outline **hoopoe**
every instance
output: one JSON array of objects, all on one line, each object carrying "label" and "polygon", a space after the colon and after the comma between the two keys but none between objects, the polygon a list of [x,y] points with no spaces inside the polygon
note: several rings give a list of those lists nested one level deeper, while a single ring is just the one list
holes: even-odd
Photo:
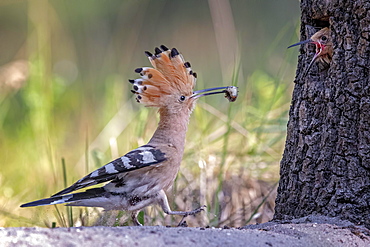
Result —
[{"label": "hoopoe", "polygon": [[[185,137],[190,115],[198,98],[208,95],[224,93],[226,98],[230,101],[235,101],[238,94],[237,87],[231,86],[206,89],[197,91],[193,91],[196,81],[197,75],[191,68],[190,63],[185,61],[176,48],[170,49],[161,44],[160,48],[155,48],[155,53],[145,52],[153,67],[143,67],[135,70],[142,78],[128,81],[133,84],[133,92],[136,96],[136,100],[146,106],[159,108],[160,119],[157,129],[148,143],[105,165],[82,178],[69,187],[48,198],[24,204],[20,207],[27,207],[67,203],[67,206],[101,207],[107,210],[122,210],[131,211],[131,217],[135,225],[141,225],[136,217],[140,210],[152,204],[158,204],[166,214],[183,216],[194,215],[202,211],[205,206],[189,211],[171,211],[165,192],[173,183],[178,172],[184,151]],[[89,189],[81,193],[68,194],[74,191],[104,182],[109,182],[102,187]]]},{"label": "hoopoe", "polygon": [[308,67],[303,75],[303,77],[305,77],[314,62],[317,61],[328,67],[332,59],[333,53],[333,46],[330,33],[330,30],[327,26],[319,31],[314,34],[310,39],[303,41],[297,43],[289,46],[288,48],[308,43],[315,44],[316,48],[316,52]]}]

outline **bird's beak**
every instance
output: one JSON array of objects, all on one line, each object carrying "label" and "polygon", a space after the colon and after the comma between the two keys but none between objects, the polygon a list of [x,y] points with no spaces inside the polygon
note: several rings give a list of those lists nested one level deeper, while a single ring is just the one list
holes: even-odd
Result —
[{"label": "bird's beak", "polygon": [[289,48],[303,44],[309,43],[317,45],[316,46],[316,52],[304,74],[303,77],[305,77],[313,64],[316,60],[321,54],[323,50],[324,46],[319,42],[314,41],[311,39],[307,39],[309,40],[302,41],[289,46],[288,48]]},{"label": "bird's beak", "polygon": [[206,89],[195,91],[194,91],[192,96],[190,97],[196,99],[201,97],[209,95],[218,94],[224,93],[226,98],[231,102],[234,102],[236,99],[238,95],[238,88],[234,86],[230,86],[226,87],[219,87]]},{"label": "bird's beak", "polygon": [[320,56],[321,53],[324,47],[324,45],[323,45],[319,42],[314,41],[311,39],[307,39],[309,40],[302,41],[289,46],[288,48],[289,48],[303,44],[309,43],[317,45],[316,46],[316,53],[313,60],[316,60],[317,57]]},{"label": "bird's beak", "polygon": [[292,47],[297,46],[302,44],[311,43],[315,43],[313,40],[309,39],[307,40],[306,40],[293,44],[286,48],[288,49]]},{"label": "bird's beak", "polygon": [[321,57],[322,50],[323,52],[324,45],[323,45],[319,42],[310,42],[316,45],[316,52],[310,63],[307,68],[305,73],[304,73],[303,77],[305,77],[312,66],[313,64],[320,55]]}]

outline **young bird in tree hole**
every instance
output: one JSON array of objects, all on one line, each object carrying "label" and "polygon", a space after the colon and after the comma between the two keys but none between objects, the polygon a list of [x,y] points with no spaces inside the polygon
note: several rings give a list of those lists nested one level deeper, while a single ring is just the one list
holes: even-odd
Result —
[{"label": "young bird in tree hole", "polygon": [[[238,91],[235,86],[211,88],[197,91],[193,91],[196,83],[197,74],[192,70],[189,62],[185,62],[182,56],[176,48],[170,49],[161,44],[160,48],[155,48],[155,53],[145,52],[154,68],[148,67],[139,68],[134,71],[140,74],[141,78],[129,81],[134,86],[132,91],[136,96],[136,100],[146,106],[159,108],[160,120],[153,136],[147,144],[138,148],[94,171],[79,180],[69,187],[48,198],[24,204],[20,207],[27,207],[67,203],[67,206],[101,207],[107,210],[124,210],[131,211],[131,216],[134,224],[141,225],[136,217],[140,210],[152,204],[158,204],[166,214],[183,216],[182,220],[189,215],[194,215],[202,211],[205,206],[189,211],[171,211],[165,192],[173,183],[179,170],[184,150],[185,140],[189,118],[198,98],[208,95],[217,94],[223,94],[231,102],[236,100]],[[102,187],[88,189],[83,192],[69,194],[77,190],[105,182],[109,182]]]},{"label": "young bird in tree hole", "polygon": [[303,76],[304,77],[306,76],[311,67],[314,62],[318,62],[322,64],[326,67],[328,67],[332,59],[333,53],[333,46],[330,33],[330,30],[327,26],[314,34],[310,39],[303,41],[299,42],[288,47],[289,48],[303,44],[310,43],[310,44],[314,44],[316,47],[316,52],[310,63]]}]

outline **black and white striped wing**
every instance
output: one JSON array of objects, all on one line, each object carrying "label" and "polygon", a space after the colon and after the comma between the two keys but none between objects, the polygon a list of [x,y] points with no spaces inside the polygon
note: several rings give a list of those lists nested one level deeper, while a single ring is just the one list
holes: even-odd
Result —
[{"label": "black and white striped wing", "polygon": [[118,175],[116,174],[127,172],[160,163],[166,160],[165,154],[161,150],[150,145],[144,145],[111,162],[100,168],[94,171],[78,181],[69,187],[57,193],[52,196],[57,196],[69,193],[76,190],[86,187],[105,182],[112,180]]}]

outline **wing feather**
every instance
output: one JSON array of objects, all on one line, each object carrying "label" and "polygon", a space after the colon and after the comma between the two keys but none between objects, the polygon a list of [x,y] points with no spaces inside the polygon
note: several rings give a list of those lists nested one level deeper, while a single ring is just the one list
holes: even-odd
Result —
[{"label": "wing feather", "polygon": [[75,183],[69,187],[53,195],[53,197],[63,195],[74,191],[83,188],[112,180],[116,178],[117,174],[123,173],[135,170],[153,165],[158,164],[166,160],[165,153],[151,145],[144,145],[111,162],[100,168],[92,172]]}]

